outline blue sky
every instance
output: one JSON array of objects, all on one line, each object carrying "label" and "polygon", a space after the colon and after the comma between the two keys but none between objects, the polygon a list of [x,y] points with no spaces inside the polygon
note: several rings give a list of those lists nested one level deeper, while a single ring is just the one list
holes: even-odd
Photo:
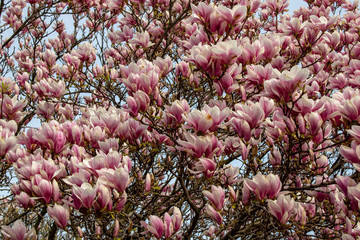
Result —
[{"label": "blue sky", "polygon": [[301,7],[302,6],[307,6],[306,2],[303,0],[289,0],[289,7],[288,7],[290,11],[289,13],[291,13],[295,10]]}]

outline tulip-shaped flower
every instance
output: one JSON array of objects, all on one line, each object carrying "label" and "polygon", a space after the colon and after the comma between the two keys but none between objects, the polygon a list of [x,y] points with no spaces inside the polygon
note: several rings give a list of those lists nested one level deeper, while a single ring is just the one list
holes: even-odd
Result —
[{"label": "tulip-shaped flower", "polygon": [[164,235],[166,239],[170,238],[172,235],[174,231],[173,223],[171,218],[169,214],[167,213],[165,213],[164,218],[164,225],[163,223],[164,229]]},{"label": "tulip-shaped flower", "polygon": [[274,216],[283,224],[287,222],[291,216],[294,210],[295,205],[295,201],[289,196],[280,195],[275,201],[271,200],[268,200],[268,205],[270,213]]},{"label": "tulip-shaped flower", "polygon": [[182,114],[186,114],[185,115],[190,111],[190,108],[187,101],[183,99],[184,100],[179,101],[179,100],[174,101],[171,106],[165,106],[166,114],[169,118],[171,118],[176,119],[176,123],[182,123],[183,119]]},{"label": "tulip-shaped flower", "polygon": [[[359,209],[360,205],[360,183],[359,183],[355,186],[351,186],[353,187],[348,186],[347,189],[348,193],[348,197],[350,201],[353,208],[355,209]],[[356,204],[357,202],[357,206]]]},{"label": "tulip-shaped flower", "polygon": [[199,131],[203,132],[207,132],[213,125],[214,120],[213,119],[210,114],[209,114],[204,111],[200,111],[196,109],[191,112],[187,114],[182,114],[183,118],[195,131],[199,132]]},{"label": "tulip-shaped flower", "polygon": [[55,206],[53,207],[48,206],[47,210],[49,215],[55,222],[57,226],[63,229],[65,229],[66,226],[69,219],[70,214],[68,208],[66,208],[63,206],[55,204]]},{"label": "tulip-shaped flower", "polygon": [[312,136],[316,136],[316,135],[319,131],[323,123],[323,121],[320,115],[316,112],[312,112],[308,117],[308,122],[310,126],[310,133]]},{"label": "tulip-shaped flower", "polygon": [[214,235],[216,231],[216,227],[215,226],[211,226],[208,230],[204,231],[204,233],[205,235],[210,237]]},{"label": "tulip-shaped flower", "polygon": [[103,209],[107,207],[108,206],[112,206],[111,192],[109,188],[107,186],[101,185],[98,188],[98,193],[97,203],[98,203],[100,208]]},{"label": "tulip-shaped flower", "polygon": [[217,211],[219,211],[224,207],[225,201],[225,191],[220,187],[212,186],[211,188],[212,192],[207,191],[203,191],[203,194],[210,200]]},{"label": "tulip-shaped flower", "polygon": [[234,192],[236,191],[230,186],[228,186],[228,187],[230,198],[231,203],[235,204],[237,201],[238,196],[238,192]]},{"label": "tulip-shaped flower", "polygon": [[17,141],[16,137],[13,134],[8,128],[4,128],[0,126],[0,156],[3,156],[11,150],[12,150],[16,147]]},{"label": "tulip-shaped flower", "polygon": [[220,110],[221,109],[217,106],[209,107],[207,104],[206,106],[205,104],[204,109],[211,117],[213,121],[213,123],[210,129],[210,131],[215,131],[224,120],[229,116],[230,112],[229,108],[227,107],[224,108]]},{"label": "tulip-shaped flower", "polygon": [[260,173],[258,173],[254,176],[253,180],[245,179],[245,184],[247,188],[255,194],[258,199],[263,199],[266,197],[270,198],[269,199],[273,198],[276,194],[278,194],[281,189],[282,185],[280,180],[278,176],[271,174],[267,175],[263,175]]},{"label": "tulip-shaped flower", "polygon": [[180,230],[181,226],[183,221],[181,212],[179,208],[175,207],[174,206],[172,220],[174,228],[174,232],[176,232]]},{"label": "tulip-shaped flower", "polygon": [[126,203],[127,199],[127,195],[125,191],[118,200],[118,202],[117,202],[115,207],[117,211],[121,211],[124,207]]},{"label": "tulip-shaped flower", "polygon": [[149,225],[143,221],[141,221],[142,226],[148,230],[151,233],[158,239],[160,239],[162,236],[164,228],[162,220],[159,217],[152,215],[149,218],[150,224],[151,225]]},{"label": "tulip-shaped flower", "polygon": [[79,46],[77,50],[74,50],[70,53],[74,56],[78,57],[80,61],[92,63],[96,58],[96,51],[92,44],[88,42],[86,42],[80,45]]},{"label": "tulip-shaped flower", "polygon": [[[182,221],[182,216],[180,210],[176,207],[174,207],[173,211],[173,215],[172,217],[167,213],[164,214],[164,221],[162,221],[159,217],[152,215],[149,217],[150,223],[152,225],[149,225],[143,221],[141,221],[142,226],[148,230],[151,233],[158,239],[162,237],[162,233],[166,239],[170,239],[174,232],[176,232],[180,230],[183,220]],[[146,232],[143,233],[147,233],[147,230]]]},{"label": "tulip-shaped flower", "polygon": [[194,165],[193,170],[190,171],[196,174],[202,173],[206,176],[204,177],[210,178],[214,175],[216,168],[216,161],[215,163],[212,159],[206,158],[200,158]]},{"label": "tulip-shaped flower", "polygon": [[145,180],[145,191],[148,192],[151,190],[151,177],[150,173],[147,173]]},{"label": "tulip-shaped flower", "polygon": [[350,177],[348,176],[344,176],[338,175],[335,180],[339,189],[340,190],[346,195],[348,195],[348,191],[349,187],[353,187],[357,185],[355,181]]},{"label": "tulip-shaped flower", "polygon": [[53,186],[50,181],[48,181],[44,179],[42,179],[38,184],[33,186],[33,191],[37,193],[38,196],[42,198],[45,202],[45,203],[49,203],[51,200],[53,193]]},{"label": "tulip-shaped flower", "polygon": [[239,167],[233,167],[232,165],[228,165],[225,167],[224,176],[223,174],[222,178],[226,184],[231,185],[232,185],[239,181],[237,178],[238,178],[239,172]]},{"label": "tulip-shaped flower", "polygon": [[352,141],[351,146],[352,147],[342,146],[341,146],[340,150],[340,154],[346,159],[343,159],[347,162],[354,164],[355,166],[360,164],[360,146],[356,141]]},{"label": "tulip-shaped flower", "polygon": [[81,186],[81,187],[74,186],[73,189],[73,194],[74,204],[76,208],[80,208],[78,207],[82,206],[86,208],[91,208],[91,207],[95,200],[97,193],[97,187],[93,188],[91,184],[87,183],[83,183]]},{"label": "tulip-shaped flower", "polygon": [[111,169],[103,169],[98,171],[99,175],[103,175],[98,179],[102,182],[111,188],[115,188],[117,190],[121,192],[124,192],[129,182],[129,176],[128,169],[126,168],[121,167],[115,170]]},{"label": "tulip-shaped flower", "polygon": [[14,223],[13,228],[12,228],[8,226],[2,226],[1,228],[1,232],[5,238],[5,239],[14,240],[28,240],[32,239],[35,240],[36,238],[36,233],[34,229],[30,230],[31,231],[26,231],[26,228],[24,224],[21,220],[18,220]]},{"label": "tulip-shaped flower", "polygon": [[354,137],[355,140],[360,143],[360,126],[355,125],[357,126],[352,126],[351,130],[347,130],[349,134],[353,137]]},{"label": "tulip-shaped flower", "polygon": [[212,158],[213,155],[218,153],[222,151],[223,148],[221,144],[218,140],[214,135],[199,136],[189,133],[185,132],[184,135],[186,141],[180,140],[178,140],[179,145],[181,145],[176,148],[182,151],[185,151],[194,156],[198,158],[199,158],[205,153],[204,157],[208,158]]},{"label": "tulip-shaped flower", "polygon": [[211,205],[207,204],[206,205],[206,213],[214,220],[220,225],[223,223],[223,218]]},{"label": "tulip-shaped flower", "polygon": [[290,71],[284,71],[281,73],[274,69],[273,74],[278,76],[275,80],[275,78],[265,81],[264,85],[265,93],[264,95],[268,97],[277,101],[282,101],[286,102],[290,100],[293,93],[300,84],[302,82],[308,77],[309,73],[308,69],[303,69],[298,66],[293,66]]},{"label": "tulip-shaped flower", "polygon": [[35,202],[33,198],[32,200],[27,193],[23,192],[19,193],[21,194],[15,196],[15,199],[25,208],[27,208],[34,205]]}]

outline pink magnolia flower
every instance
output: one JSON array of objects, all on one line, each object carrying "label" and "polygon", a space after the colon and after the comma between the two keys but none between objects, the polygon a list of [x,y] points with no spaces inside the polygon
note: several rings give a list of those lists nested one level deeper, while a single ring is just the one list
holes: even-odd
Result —
[{"label": "pink magnolia flower", "polygon": [[360,144],[360,126],[356,125],[352,126],[351,130],[347,130],[350,135]]},{"label": "pink magnolia flower", "polygon": [[216,227],[215,226],[211,226],[208,230],[204,231],[204,233],[205,235],[210,237],[214,235],[216,231]]},{"label": "pink magnolia flower", "polygon": [[46,204],[50,203],[51,199],[53,195],[53,186],[50,181],[44,179],[38,180],[36,179],[42,178],[38,175],[34,175],[36,176],[32,179],[32,188],[36,195],[44,200]]},{"label": "pink magnolia flower", "polygon": [[133,96],[139,108],[139,110],[143,112],[147,110],[150,104],[150,99],[148,95],[142,91],[140,90],[137,91],[137,92],[133,94]]},{"label": "pink magnolia flower", "polygon": [[204,111],[200,111],[196,109],[187,114],[183,114],[183,118],[193,129],[197,131],[206,132],[210,129],[213,124],[213,120],[211,116],[207,113]]},{"label": "pink magnolia flower", "polygon": [[106,154],[110,153],[112,150],[115,154],[119,149],[118,139],[114,138],[109,138],[102,142],[99,142],[99,146],[100,150]]},{"label": "pink magnolia flower", "polygon": [[302,203],[296,203],[295,206],[294,210],[294,214],[296,215],[294,220],[300,222],[300,224],[304,226],[306,223],[306,218],[307,216],[305,208],[304,208]]},{"label": "pink magnolia flower", "polygon": [[356,141],[352,141],[351,143],[351,147],[343,146],[342,145],[340,149],[340,153],[345,159],[345,161],[356,165],[360,164],[360,146]]},{"label": "pink magnolia flower", "polygon": [[154,64],[159,67],[161,73],[160,76],[163,77],[167,76],[170,71],[171,73],[172,68],[172,64],[171,59],[169,56],[166,56],[165,59],[158,57],[154,60]]},{"label": "pink magnolia flower", "polygon": [[46,123],[42,125],[39,131],[35,133],[34,139],[36,140],[44,146],[49,149],[54,150],[55,154],[58,154],[64,150],[66,146],[65,144],[66,142],[66,138],[63,132],[61,127],[57,122],[53,121],[49,122],[51,123]]},{"label": "pink magnolia flower", "polygon": [[84,182],[90,182],[91,176],[91,175],[87,170],[83,169],[79,169],[78,172],[76,172],[62,180],[67,184],[73,186],[75,185],[80,187]]},{"label": "pink magnolia flower", "polygon": [[203,191],[203,193],[211,202],[215,208],[215,209],[219,211],[224,207],[225,201],[225,191],[220,187],[212,186],[211,188],[212,192],[206,191],[208,190]]},{"label": "pink magnolia flower", "polygon": [[50,97],[59,98],[66,93],[66,91],[65,82],[61,80],[59,81],[58,82],[50,78],[45,78],[33,85],[33,88],[40,97],[46,96],[44,97]]},{"label": "pink magnolia flower", "polygon": [[159,217],[152,215],[149,218],[150,224],[151,225],[149,225],[143,221],[141,221],[142,226],[148,230],[151,233],[158,239],[160,239],[161,238],[163,234],[164,226],[162,221]]},{"label": "pink magnolia flower", "polygon": [[1,100],[0,101],[2,108],[2,115],[1,117],[6,119],[9,120],[13,120],[18,123],[19,123],[25,113],[21,110],[26,106],[27,102],[24,100],[18,100],[18,96],[16,95],[11,98],[9,95],[3,95]]},{"label": "pink magnolia flower", "polygon": [[131,43],[135,45],[137,44],[141,46],[143,48],[147,48],[155,44],[150,41],[150,36],[148,31],[144,31],[146,32],[137,32],[135,33],[135,37],[133,39],[129,40],[129,43]]},{"label": "pink magnolia flower", "polygon": [[238,194],[238,190],[236,193],[235,190],[230,186],[228,186],[228,187],[230,198],[231,203],[233,203],[233,204],[237,202]]},{"label": "pink magnolia flower", "polygon": [[119,114],[113,113],[109,113],[111,114],[104,114],[101,116],[100,117],[102,121],[105,125],[108,131],[107,131],[110,135],[114,133],[118,127],[120,122],[120,118]]},{"label": "pink magnolia flower", "polygon": [[194,18],[198,20],[197,21],[204,23],[205,23],[209,22],[211,13],[214,11],[214,7],[211,5],[207,5],[206,3],[202,2],[201,2],[196,6],[192,4],[191,5],[192,11],[194,14]]},{"label": "pink magnolia flower", "polygon": [[280,195],[275,201],[271,200],[268,200],[268,207],[271,214],[277,218],[280,222],[280,223],[284,224],[289,220],[293,213],[295,206],[295,201],[290,196]]},{"label": "pink magnolia flower", "polygon": [[92,63],[96,58],[96,51],[92,44],[88,42],[86,42],[80,45],[79,46],[77,50],[73,50],[71,53],[71,55],[78,57],[79,60],[83,62],[85,62]]},{"label": "pink magnolia flower", "polygon": [[248,81],[249,81],[255,85],[261,85],[266,81],[271,79],[273,70],[271,65],[269,64],[268,63],[265,67],[261,65],[253,65],[247,66],[247,77]]},{"label": "pink magnolia flower", "polygon": [[343,240],[355,240],[355,238],[350,234],[348,234],[344,233],[341,238]]},{"label": "pink magnolia flower", "polygon": [[8,128],[4,128],[0,126],[0,156],[4,156],[10,151],[15,149],[17,145],[17,139],[13,132],[11,132]]},{"label": "pink magnolia flower", "polygon": [[226,166],[225,165],[224,175],[222,177],[223,180],[226,184],[231,185],[235,184],[235,183],[239,182],[238,175],[239,177],[239,167],[234,167],[230,164]]},{"label": "pink magnolia flower", "polygon": [[222,5],[219,5],[216,9],[220,16],[219,17],[219,18],[224,20],[228,23],[226,24],[234,25],[238,24],[238,23],[243,21],[246,16],[247,11],[247,7],[239,4],[234,6],[233,9],[228,8]]},{"label": "pink magnolia flower", "polygon": [[16,132],[18,128],[18,123],[17,125],[16,121],[12,120],[8,121],[3,119],[0,119],[0,124],[3,129],[7,129],[11,132],[15,133]]},{"label": "pink magnolia flower", "polygon": [[323,121],[320,115],[316,112],[313,112],[309,114],[307,120],[310,126],[310,133],[312,136],[316,136],[316,135],[319,131],[323,123]]},{"label": "pink magnolia flower", "polygon": [[130,96],[128,96],[127,99],[127,106],[124,105],[124,109],[125,107],[129,112],[132,115],[130,116],[136,117],[138,116],[139,108],[138,102],[136,101],[134,97]]},{"label": "pink magnolia flower", "polygon": [[349,120],[351,121],[358,120],[360,115],[360,96],[357,96],[350,99],[347,99],[342,102],[342,107],[339,108],[339,110],[341,114],[344,118]]},{"label": "pink magnolia flower", "polygon": [[211,205],[207,204],[206,205],[206,213],[214,220],[220,225],[223,223],[223,218]]},{"label": "pink magnolia flower", "polygon": [[55,222],[57,226],[63,229],[65,229],[67,225],[69,218],[70,214],[68,208],[61,205],[55,204],[54,207],[52,207],[48,206],[47,211],[49,215]]},{"label": "pink magnolia flower", "polygon": [[330,27],[338,21],[339,16],[332,16],[329,20],[325,17],[324,16],[318,17],[315,15],[311,15],[310,18],[311,22],[313,23],[315,27],[321,29],[319,30],[324,31]]},{"label": "pink magnolia flower", "polygon": [[277,195],[280,191],[282,186],[279,176],[271,174],[267,175],[262,175],[261,173],[257,173],[253,178],[252,180],[246,179],[244,181],[246,188],[247,188],[255,194],[258,199],[263,199],[266,197],[270,198],[270,199]]},{"label": "pink magnolia flower", "polygon": [[209,130],[213,132],[214,131],[218,128],[219,128],[222,122],[228,117],[230,113],[230,109],[227,107],[221,109],[217,106],[214,106],[210,107],[209,105],[205,105],[203,109],[203,111],[204,111],[211,116],[213,122]]},{"label": "pink magnolia flower", "polygon": [[348,188],[348,197],[352,206],[352,208],[358,210],[360,207],[360,183],[355,186],[350,187],[349,185]]},{"label": "pink magnolia flower", "polygon": [[264,82],[265,93],[264,95],[277,101],[287,102],[291,99],[292,95],[298,86],[308,77],[309,73],[308,69],[302,69],[298,66],[294,66],[290,71],[284,71],[281,73],[276,70],[273,71],[276,78]]},{"label": "pink magnolia flower", "polygon": [[121,211],[124,207],[126,203],[127,199],[127,195],[126,192],[123,192],[121,196],[118,200],[115,207],[117,211]]},{"label": "pink magnolia flower", "polygon": [[223,93],[224,92],[228,94],[229,94],[234,91],[239,89],[239,86],[236,81],[230,74],[226,72],[223,77],[222,77],[217,81],[214,82],[214,86],[216,89],[218,95],[221,96]]},{"label": "pink magnolia flower", "polygon": [[302,35],[307,24],[307,22],[305,22],[298,18],[292,18],[291,21],[289,21],[285,22],[285,26],[283,28],[284,33],[289,36],[294,35],[302,36],[300,35]]},{"label": "pink magnolia flower", "polygon": [[130,181],[128,169],[121,167],[115,170],[113,169],[102,169],[97,171],[100,177],[99,180],[102,183],[121,192],[124,192]]},{"label": "pink magnolia flower", "polygon": [[190,133],[184,133],[185,140],[178,140],[180,147],[176,147],[177,149],[188,152],[189,154],[193,155],[198,158],[202,157],[204,153],[204,157],[208,158],[212,158],[214,154],[220,154],[223,149],[223,147],[216,137],[214,135],[208,136],[210,135],[202,136],[196,136]]},{"label": "pink magnolia flower", "polygon": [[114,237],[118,236],[120,228],[120,224],[118,219],[116,219],[114,223],[113,237]]},{"label": "pink magnolia flower", "polygon": [[174,206],[173,211],[172,220],[174,228],[174,232],[176,232],[180,230],[181,226],[183,221],[181,212],[179,208],[175,207]]},{"label": "pink magnolia flower", "polygon": [[167,213],[165,213],[164,218],[163,226],[164,230],[164,235],[166,239],[170,238],[173,235],[174,229],[172,220],[169,214]]},{"label": "pink magnolia flower", "polygon": [[37,239],[35,230],[33,229],[29,231],[27,231],[25,225],[21,220],[17,220],[14,224],[12,228],[8,226],[2,226],[1,228],[1,232],[5,238],[5,239],[14,240],[33,240]]},{"label": "pink magnolia flower", "polygon": [[[171,106],[165,106],[165,108],[166,116],[169,118],[177,120],[174,122],[177,124],[179,124],[183,122],[183,114],[186,115],[190,112],[190,108],[186,100],[182,99],[184,100],[179,101],[179,100],[174,101]],[[167,120],[168,123],[170,123],[170,120]]]},{"label": "pink magnolia flower", "polygon": [[74,185],[72,191],[73,193],[74,207],[78,209],[83,206],[84,207],[90,209],[93,204],[97,195],[98,189],[97,185],[94,189],[93,186],[91,184],[87,183],[82,183],[81,187],[75,186]]},{"label": "pink magnolia flower", "polygon": [[35,202],[34,199],[30,198],[28,194],[24,192],[20,192],[20,194],[15,196],[15,198],[25,209],[29,207],[34,206]]},{"label": "pink magnolia flower", "polygon": [[233,128],[240,138],[242,138],[246,141],[249,141],[251,138],[251,129],[249,123],[245,120],[240,118],[234,117],[232,118],[231,118],[229,122]]},{"label": "pink magnolia flower", "polygon": [[176,64],[175,68],[175,72],[176,76],[180,77],[180,76],[182,77],[189,78],[191,73],[191,71],[188,63],[184,61],[182,61],[177,64]]},{"label": "pink magnolia flower", "polygon": [[52,116],[55,110],[54,106],[55,104],[43,101],[40,101],[36,107],[36,113],[39,115],[43,115],[41,116],[48,120],[51,119]]},{"label": "pink magnolia flower", "polygon": [[280,13],[284,11],[289,5],[289,2],[285,0],[267,0],[266,3],[268,8],[273,12]]},{"label": "pink magnolia flower", "polygon": [[217,165],[216,162],[211,159],[207,158],[199,158],[199,161],[196,161],[193,168],[190,171],[194,173],[195,174],[203,173],[205,176],[205,177],[210,178],[214,175],[216,168]]},{"label": "pink magnolia flower", "polygon": [[264,110],[263,110],[261,105],[258,103],[247,102],[247,104],[237,104],[235,105],[236,113],[235,111],[235,116],[243,119],[247,121],[251,129],[255,128],[264,118],[265,116]]},{"label": "pink magnolia flower", "polygon": [[108,35],[111,42],[115,44],[115,43],[119,43],[122,42],[127,41],[133,37],[133,30],[126,25],[125,25],[121,27],[121,31],[115,31],[117,32],[111,31],[110,31]]},{"label": "pink magnolia flower", "polygon": [[353,187],[357,185],[355,181],[351,178],[348,176],[344,176],[338,175],[335,180],[337,184],[337,186],[347,197],[348,193],[348,189],[349,187]]},{"label": "pink magnolia flower", "polygon": [[328,158],[324,155],[320,156],[320,157],[316,159],[315,165],[312,167],[314,168],[316,173],[319,174],[324,173],[327,169],[329,165],[329,163]]},{"label": "pink magnolia flower", "polygon": [[46,63],[48,67],[52,67],[55,64],[56,60],[56,56],[55,52],[51,51],[48,49],[47,48],[43,54],[43,58]]},{"label": "pink magnolia flower", "polygon": [[108,207],[109,209],[109,211],[112,207],[112,194],[110,190],[107,186],[101,185],[99,186],[98,187],[98,197],[96,201],[99,205],[100,209],[104,209]]},{"label": "pink magnolia flower", "polygon": [[151,177],[150,173],[147,173],[145,180],[145,191],[148,192],[151,190]]}]

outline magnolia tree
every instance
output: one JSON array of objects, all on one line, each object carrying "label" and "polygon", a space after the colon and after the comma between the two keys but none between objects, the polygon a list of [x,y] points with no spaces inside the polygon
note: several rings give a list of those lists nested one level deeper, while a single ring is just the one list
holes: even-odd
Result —
[{"label": "magnolia tree", "polygon": [[360,15],[358,4],[345,0],[306,0],[307,6],[288,14],[288,0],[232,0],[214,1],[180,0],[101,0],[97,1],[63,0],[2,0],[0,4],[1,23],[0,56],[0,143],[1,233],[4,239],[283,239],[307,239],[311,238],[351,240],[360,237]]}]

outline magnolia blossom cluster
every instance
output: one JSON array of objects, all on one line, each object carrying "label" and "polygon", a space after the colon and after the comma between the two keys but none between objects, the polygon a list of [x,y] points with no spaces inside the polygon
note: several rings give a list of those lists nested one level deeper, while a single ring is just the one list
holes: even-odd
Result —
[{"label": "magnolia blossom cluster", "polygon": [[[360,237],[359,215],[360,197],[360,92],[359,88],[360,50],[358,29],[360,18],[358,3],[346,0],[330,1],[306,1],[307,6],[289,13],[287,0],[273,0],[195,1],[191,0],[77,1],[12,0],[1,6],[0,33],[10,37],[0,39],[0,187],[10,192],[0,202],[1,212],[0,216],[1,234],[6,239],[55,239],[57,235],[65,239],[199,239],[262,239],[269,238],[302,239],[312,238],[353,240]],[[61,18],[70,14],[73,20],[70,25]]]}]

